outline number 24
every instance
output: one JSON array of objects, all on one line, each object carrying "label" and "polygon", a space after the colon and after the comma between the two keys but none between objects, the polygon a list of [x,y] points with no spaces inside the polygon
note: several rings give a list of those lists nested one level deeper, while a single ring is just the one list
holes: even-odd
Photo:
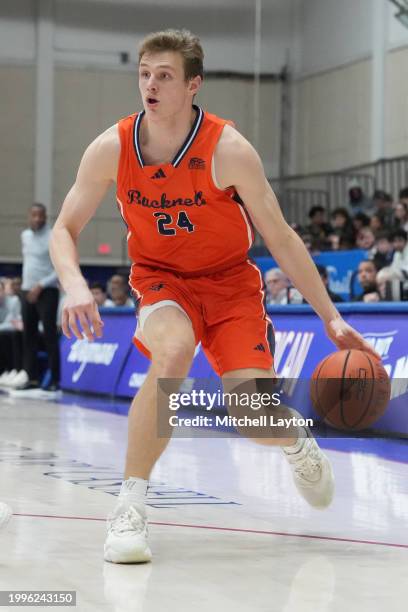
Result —
[{"label": "number 24", "polygon": [[[169,236],[176,234],[176,229],[165,227],[173,223],[173,219],[171,215],[166,213],[161,213],[157,212],[153,214],[155,218],[156,216],[158,230],[160,234]],[[190,232],[194,231],[194,226],[189,219],[185,211],[179,211],[176,225],[180,228],[186,230]]]}]

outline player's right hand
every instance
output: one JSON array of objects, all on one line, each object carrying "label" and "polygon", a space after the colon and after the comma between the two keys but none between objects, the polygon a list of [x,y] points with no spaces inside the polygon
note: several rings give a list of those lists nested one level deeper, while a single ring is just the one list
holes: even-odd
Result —
[{"label": "player's right hand", "polygon": [[71,332],[77,338],[82,340],[84,337],[89,341],[93,341],[95,337],[102,337],[103,322],[100,316],[97,305],[93,296],[87,286],[80,285],[68,290],[63,306],[61,326],[64,334],[67,338],[71,338]]}]

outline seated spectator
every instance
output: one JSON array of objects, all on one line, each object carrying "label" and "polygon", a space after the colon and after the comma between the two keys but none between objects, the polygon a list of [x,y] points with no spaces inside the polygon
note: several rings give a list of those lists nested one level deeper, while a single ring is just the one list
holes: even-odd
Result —
[{"label": "seated spectator", "polygon": [[290,285],[290,281],[282,271],[278,268],[271,268],[265,274],[265,282],[267,290],[266,299],[267,305],[278,304],[288,304],[288,293]]},{"label": "seated spectator", "polygon": [[324,241],[331,232],[332,230],[331,226],[326,222],[326,211],[324,207],[318,205],[312,207],[309,212],[309,218],[310,222],[307,228],[308,233],[314,238]]},{"label": "seated spectator", "polygon": [[113,307],[114,303],[111,299],[107,298],[107,294],[105,288],[101,283],[97,282],[90,283],[90,289],[93,296],[98,306],[103,307]]},{"label": "seated spectator", "polygon": [[22,294],[22,277],[19,276],[11,278],[11,290],[13,295],[17,295],[19,298]]},{"label": "seated spectator", "polygon": [[391,195],[382,190],[376,190],[373,195],[374,214],[379,216],[382,219],[384,228],[391,228],[394,223],[394,219],[393,200]]},{"label": "seated spectator", "polygon": [[365,213],[372,209],[372,202],[364,193],[362,189],[360,184],[357,179],[352,179],[348,184],[348,190],[349,198],[348,207],[352,212],[353,216],[357,213]]},{"label": "seated spectator", "polygon": [[375,244],[371,254],[371,258],[374,262],[377,270],[380,270],[385,267],[391,265],[393,257],[394,250],[390,238],[389,232],[383,231],[378,234],[376,238]]},{"label": "seated spectator", "polygon": [[343,298],[339,295],[331,291],[329,287],[329,277],[327,269],[325,266],[316,263],[316,267],[319,273],[323,283],[325,286],[327,290],[328,294],[332,301],[333,302],[343,302]]},{"label": "seated spectator", "polygon": [[350,238],[347,236],[342,236],[339,241],[339,250],[352,250],[356,248],[355,240]]},{"label": "seated spectator", "polygon": [[394,277],[403,280],[408,279],[408,235],[406,231],[402,229],[397,229],[392,234],[392,242],[394,250],[394,256],[390,267]]},{"label": "seated spectator", "polygon": [[[350,216],[348,212],[345,208],[337,208],[332,211],[331,216],[331,223],[333,230],[333,232],[339,236],[339,241],[346,240],[353,245],[355,241],[355,230]],[[330,235],[329,238],[330,241]]]},{"label": "seated spectator", "polygon": [[399,193],[399,202],[407,205],[408,207],[408,187],[405,187],[401,189]]},{"label": "seated spectator", "polygon": [[134,307],[134,303],[129,294],[129,289],[128,280],[126,276],[121,274],[114,274],[109,281],[108,286],[109,293],[115,307],[121,306],[130,307]]},{"label": "seated spectator", "polygon": [[337,234],[333,232],[334,233],[329,234],[327,238],[328,243],[330,246],[329,250],[334,251],[338,251],[340,248],[340,236]]},{"label": "seated spectator", "polygon": [[358,269],[358,279],[360,284],[362,288],[362,292],[358,295],[353,298],[352,302],[360,302],[371,301],[371,298],[365,298],[365,296],[377,292],[377,288],[376,281],[377,270],[373,261],[369,260],[364,260],[360,262]]},{"label": "seated spectator", "polygon": [[377,301],[392,301],[392,293],[390,285],[388,270],[387,268],[382,268],[377,274],[376,281],[377,287],[377,291],[380,299]]},{"label": "seated spectator", "polygon": [[375,243],[375,237],[373,231],[368,227],[364,227],[357,233],[356,244],[357,248],[367,250],[372,249]]},{"label": "seated spectator", "polygon": [[[400,228],[408,232],[408,203],[401,201],[396,203],[394,207],[394,214],[395,224],[396,228]],[[408,196],[407,199],[408,201]]]},{"label": "seated spectator", "polygon": [[357,232],[364,227],[366,227],[370,225],[370,217],[369,217],[364,213],[360,212],[355,215],[352,219],[353,226],[356,232]]},{"label": "seated spectator", "polygon": [[376,213],[377,214],[373,214],[370,220],[370,228],[373,232],[376,237],[378,235],[377,234],[385,229],[384,220],[382,216]]},{"label": "seated spectator", "polygon": [[5,384],[17,375],[22,369],[22,333],[21,304],[17,296],[6,294],[5,285],[4,281],[0,279],[0,378],[0,384]]}]

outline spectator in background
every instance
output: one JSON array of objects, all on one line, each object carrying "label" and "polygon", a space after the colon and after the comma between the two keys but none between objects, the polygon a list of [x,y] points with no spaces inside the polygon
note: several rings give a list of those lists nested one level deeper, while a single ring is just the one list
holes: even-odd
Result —
[{"label": "spectator in background", "polygon": [[267,305],[278,304],[276,305],[288,304],[288,293],[290,282],[284,273],[278,268],[271,268],[265,274],[265,282],[267,290],[266,301]]},{"label": "spectator in background", "polygon": [[22,295],[22,278],[19,276],[11,278],[11,280],[10,287],[12,295],[16,295],[17,296],[21,299]]},{"label": "spectator in background", "polygon": [[328,235],[327,239],[329,246],[329,250],[334,251],[338,251],[340,248],[340,236],[336,233],[333,232]]},{"label": "spectator in background", "polygon": [[355,232],[357,232],[364,227],[366,227],[370,225],[370,218],[366,214],[361,212],[353,216],[352,221]]},{"label": "spectator in background", "polygon": [[360,294],[353,298],[352,302],[363,302],[372,301],[372,297],[364,297],[373,293],[377,293],[377,287],[376,280],[377,270],[373,261],[369,260],[364,260],[360,262],[358,269],[358,279],[360,284],[362,288],[362,292]]},{"label": "spectator in background", "polygon": [[21,326],[21,304],[19,298],[14,295],[7,294],[6,289],[5,282],[0,279],[0,381],[0,385],[7,385],[22,369],[22,349]]},{"label": "spectator in background", "polygon": [[326,212],[325,208],[319,205],[316,205],[311,208],[308,215],[310,220],[309,224],[307,228],[307,232],[311,235],[312,239],[316,239],[323,243],[326,241],[328,235],[332,232],[332,228],[326,221]]},{"label": "spectator in background", "polygon": [[405,187],[401,189],[399,193],[399,202],[400,202],[407,205],[408,207],[408,187]]},{"label": "spectator in background", "polygon": [[372,202],[364,193],[362,189],[360,184],[356,178],[348,182],[348,190],[349,198],[348,207],[352,212],[353,216],[354,215],[361,212],[366,213],[372,209]]},{"label": "spectator in background", "polygon": [[39,339],[39,321],[43,327],[44,341],[48,357],[48,363],[51,373],[51,378],[46,390],[53,394],[58,391],[60,372],[60,361],[58,336],[56,320],[59,298],[59,291],[57,285],[57,277],[52,265],[49,254],[49,242],[51,230],[47,224],[46,208],[43,204],[34,203],[29,210],[29,227],[21,233],[23,259],[22,302],[24,370],[20,379],[15,379],[12,386],[21,390],[28,397],[32,391],[37,391],[39,387],[38,353]]},{"label": "spectator in background", "polygon": [[370,228],[373,232],[376,237],[380,231],[381,233],[385,229],[383,217],[378,214],[379,213],[374,213],[376,214],[373,214],[370,220],[370,224],[369,226]]},{"label": "spectator in background", "polygon": [[111,278],[108,283],[108,290],[111,298],[115,307],[119,306],[134,307],[134,303],[129,295],[128,284],[128,280],[126,276],[121,274],[114,274]]},{"label": "spectator in background", "polygon": [[400,228],[408,232],[408,203],[402,201],[395,204],[394,209],[394,217],[396,228]]},{"label": "spectator in background", "polygon": [[394,252],[393,259],[390,268],[394,278],[398,278],[400,280],[408,280],[408,235],[406,231],[402,229],[397,229],[391,235]]},{"label": "spectator in background", "polygon": [[394,224],[394,219],[393,200],[391,195],[382,190],[376,190],[373,195],[374,215],[378,215],[382,220],[384,228],[391,228]]},{"label": "spectator in background", "polygon": [[331,223],[333,230],[333,232],[339,236],[339,243],[346,241],[349,244],[355,245],[355,230],[350,216],[348,212],[345,208],[337,208],[332,211],[331,216]]},{"label": "spectator in background", "polygon": [[343,302],[343,298],[339,295],[331,291],[329,287],[329,277],[327,269],[324,265],[316,264],[316,267],[324,284],[326,288],[330,298],[331,298],[332,302]]},{"label": "spectator in background", "polygon": [[384,231],[377,234],[375,243],[371,258],[373,260],[377,270],[380,270],[385,267],[391,265],[393,257],[393,246],[390,239],[390,235],[388,231]]},{"label": "spectator in background", "polygon": [[319,254],[322,249],[321,247],[322,247],[320,240],[311,236],[311,234],[307,233],[302,233],[300,236],[303,241],[305,246],[308,251],[312,256],[315,255]]},{"label": "spectator in background", "polygon": [[373,249],[375,242],[375,237],[373,231],[368,227],[364,227],[357,233],[356,244],[357,248],[367,250]]},{"label": "spectator in background", "polygon": [[114,303],[111,299],[107,298],[107,294],[105,288],[101,283],[97,282],[90,283],[90,289],[93,296],[99,308],[100,307],[113,307]]},{"label": "spectator in background", "polygon": [[376,277],[377,292],[379,297],[379,301],[388,301],[392,299],[391,291],[387,291],[387,285],[389,281],[389,276],[387,268],[382,268],[384,269],[379,270]]}]

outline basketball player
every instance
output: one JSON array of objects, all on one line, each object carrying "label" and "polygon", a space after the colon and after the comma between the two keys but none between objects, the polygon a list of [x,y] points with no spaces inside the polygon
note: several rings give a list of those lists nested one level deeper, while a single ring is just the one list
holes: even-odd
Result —
[{"label": "basketball player", "polygon": [[4,528],[8,523],[12,515],[12,512],[10,507],[6,504],[2,502],[0,502],[0,529]]},{"label": "basketball player", "polygon": [[[158,438],[156,420],[157,378],[185,378],[189,371],[196,346],[200,341],[210,362],[228,390],[228,379],[275,378],[270,346],[274,330],[264,308],[261,273],[246,255],[253,239],[252,221],[281,268],[322,319],[329,338],[340,348],[372,350],[360,335],[344,322],[329,298],[314,264],[300,239],[284,220],[276,198],[265,177],[259,156],[247,140],[228,122],[204,111],[192,103],[203,80],[203,52],[199,40],[188,32],[171,30],[149,35],[142,43],[139,56],[139,84],[144,110],[121,120],[96,138],[85,151],[75,183],[68,194],[54,228],[51,246],[52,258],[67,297],[63,313],[62,329],[66,336],[83,337],[80,327],[88,340],[101,336],[103,326],[95,301],[79,269],[77,246],[79,234],[93,215],[110,185],[116,180],[118,207],[127,227],[128,248],[132,263],[130,285],[139,302],[139,315],[135,343],[152,360],[150,370],[130,409],[125,477],[117,503],[108,521],[105,560],[126,563],[150,561],[151,554],[147,539],[145,500],[150,472],[168,443],[168,439]],[[308,503],[317,508],[329,506],[333,495],[334,481],[330,464],[309,432],[299,430],[299,439],[273,439],[270,443],[280,445],[292,468],[295,484]],[[245,206],[232,198],[237,191]]]}]

